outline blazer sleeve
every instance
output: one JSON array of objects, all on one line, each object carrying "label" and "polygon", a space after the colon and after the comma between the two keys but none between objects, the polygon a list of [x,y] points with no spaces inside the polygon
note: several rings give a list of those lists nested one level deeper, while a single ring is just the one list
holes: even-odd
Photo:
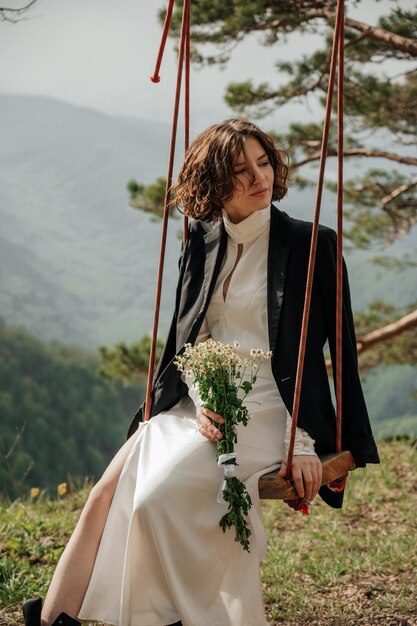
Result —
[{"label": "blazer sleeve", "polygon": [[[342,313],[342,447],[351,451],[358,467],[362,467],[369,463],[379,463],[378,453],[372,432],[359,374],[355,330],[351,303],[351,299],[347,268],[343,258],[343,290]],[[336,371],[336,286],[337,236],[335,231],[331,229],[325,229],[317,248],[318,262],[316,266],[321,294],[323,299],[329,345],[331,356],[334,382]]]},{"label": "blazer sleeve", "polygon": [[[179,271],[179,276],[176,290],[175,307],[167,338],[159,360],[153,378],[153,388],[161,373],[176,355],[176,341],[177,319],[178,309],[184,273],[185,263],[185,259],[189,243],[189,237],[184,245],[184,242],[181,247],[181,251],[178,263]],[[139,422],[143,421],[144,417],[145,400],[140,406],[135,414],[128,431],[127,439],[137,430]]]}]

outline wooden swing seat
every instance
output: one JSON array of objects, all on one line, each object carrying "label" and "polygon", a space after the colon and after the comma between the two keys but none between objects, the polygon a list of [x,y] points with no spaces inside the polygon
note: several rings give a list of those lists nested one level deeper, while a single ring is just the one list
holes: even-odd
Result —
[{"label": "wooden swing seat", "polygon": [[[261,499],[274,499],[293,500],[299,497],[291,481],[285,479],[278,476],[278,469],[262,476],[259,480],[259,494]],[[352,455],[350,451],[342,451],[339,453],[331,454],[320,457],[322,464],[322,486],[346,475],[351,471],[355,469],[355,463]]]}]

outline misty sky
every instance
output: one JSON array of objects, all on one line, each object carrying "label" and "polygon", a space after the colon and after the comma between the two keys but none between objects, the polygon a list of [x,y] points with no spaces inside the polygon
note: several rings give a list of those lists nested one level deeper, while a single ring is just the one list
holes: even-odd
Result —
[{"label": "misty sky", "polygon": [[[124,115],[170,123],[171,118],[176,64],[172,40],[168,41],[159,86],[150,82],[160,38],[161,27],[157,19],[157,10],[167,4],[163,0],[40,0],[30,13],[30,18],[17,24],[0,23],[0,91],[4,93],[34,94],[48,96],[115,115]],[[257,82],[266,80],[275,85],[279,79],[274,69],[274,62],[279,59],[291,60],[319,45],[320,37],[292,35],[287,41],[269,48],[259,46],[259,35],[253,36],[234,51],[231,62],[223,72],[216,67],[192,71],[192,127],[197,130],[232,115],[223,101],[224,88],[231,80],[244,80],[251,77]],[[290,119],[312,119],[317,116],[317,107],[312,99],[310,104],[290,105],[278,111],[262,123],[266,127],[284,128]],[[375,25],[378,15],[396,4],[391,0],[363,0],[360,6],[349,11],[351,16]],[[22,6],[26,1],[8,0],[7,6]],[[415,4],[408,0],[396,3],[407,9]]]}]

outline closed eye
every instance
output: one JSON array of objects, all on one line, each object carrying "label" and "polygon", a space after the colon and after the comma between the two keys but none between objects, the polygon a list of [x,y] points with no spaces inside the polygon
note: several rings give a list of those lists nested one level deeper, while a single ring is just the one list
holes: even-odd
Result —
[{"label": "closed eye", "polygon": [[[246,170],[246,168],[241,168],[243,169],[235,170],[234,169],[234,174],[237,175],[245,172]],[[259,164],[259,167],[263,167],[271,165],[270,164],[269,160],[268,160]]]}]

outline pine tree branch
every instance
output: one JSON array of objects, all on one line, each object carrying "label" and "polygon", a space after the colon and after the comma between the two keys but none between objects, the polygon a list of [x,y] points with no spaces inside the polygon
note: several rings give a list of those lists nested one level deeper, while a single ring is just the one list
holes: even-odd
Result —
[{"label": "pine tree branch", "polygon": [[[357,339],[357,344],[356,344],[358,356],[377,344],[386,341],[391,338],[395,337],[412,328],[417,327],[417,309],[393,322],[378,329],[372,331]],[[326,366],[329,371],[332,367],[332,363],[331,359],[326,359]]]},{"label": "pine tree branch", "polygon": [[[347,17],[345,17],[345,26],[361,32],[369,38],[389,45],[390,47],[405,53],[413,57],[417,57],[417,41],[399,35],[379,27],[372,26],[354,19]],[[330,21],[335,19],[335,14],[327,10],[319,10],[312,13],[310,18],[323,17]]]},{"label": "pine tree branch", "polygon": [[[299,28],[305,24],[318,18],[323,18],[329,22],[333,23],[335,19],[335,12],[326,8],[325,2],[320,9],[318,3],[308,3],[304,6],[295,7],[293,3],[288,3],[287,8],[284,3],[280,7],[278,19],[268,19],[268,14],[265,12],[265,18],[243,24],[239,28],[240,33],[246,33],[264,31],[268,31],[275,32],[280,31],[285,32],[295,29],[294,18],[289,16],[297,10],[297,24]],[[399,51],[413,57],[417,57],[417,41],[392,32],[378,26],[373,26],[346,16],[345,23],[347,27],[362,33],[362,38],[368,38],[386,44],[391,48]],[[235,31],[233,39],[238,35]]]},{"label": "pine tree branch", "polygon": [[386,43],[392,48],[402,51],[414,57],[417,57],[417,42],[411,39],[399,35],[378,27],[373,27],[348,17],[347,17],[345,22],[347,27],[356,29],[367,35],[369,38]]},{"label": "pine tree branch", "polygon": [[346,41],[345,40],[344,47],[346,49],[349,47],[357,45],[359,43],[368,37],[367,33],[365,32],[366,33],[362,33],[356,37],[350,40]]},{"label": "pine tree branch", "polygon": [[35,3],[38,1],[36,0],[31,0],[28,4],[22,7],[18,8],[11,8],[0,6],[0,11],[14,12],[18,13],[26,10]]},{"label": "pine tree branch", "polygon": [[[15,23],[21,20],[20,15],[27,10],[39,0],[32,0],[22,7],[18,8],[11,8],[3,6],[0,6],[0,21],[5,21]],[[15,14],[18,17],[10,17],[9,13]]]},{"label": "pine tree branch", "polygon": [[398,187],[392,191],[381,200],[381,206],[385,209],[387,204],[399,196],[403,193],[417,186],[417,179],[415,179]]},{"label": "pine tree branch", "polygon": [[[398,154],[374,149],[350,149],[343,152],[343,156],[352,156],[385,158],[390,160],[409,165],[417,165],[417,158],[408,157],[399,155]],[[298,168],[310,162],[315,161],[320,159],[320,152],[317,152],[302,160],[291,165],[292,169]],[[326,156],[333,157],[338,155],[336,149],[329,149]]]},{"label": "pine tree branch", "polygon": [[369,348],[378,343],[399,335],[409,329],[417,326],[417,310],[415,310],[410,313],[387,325],[381,328],[371,331],[357,340],[357,347],[358,355],[369,349]]}]

